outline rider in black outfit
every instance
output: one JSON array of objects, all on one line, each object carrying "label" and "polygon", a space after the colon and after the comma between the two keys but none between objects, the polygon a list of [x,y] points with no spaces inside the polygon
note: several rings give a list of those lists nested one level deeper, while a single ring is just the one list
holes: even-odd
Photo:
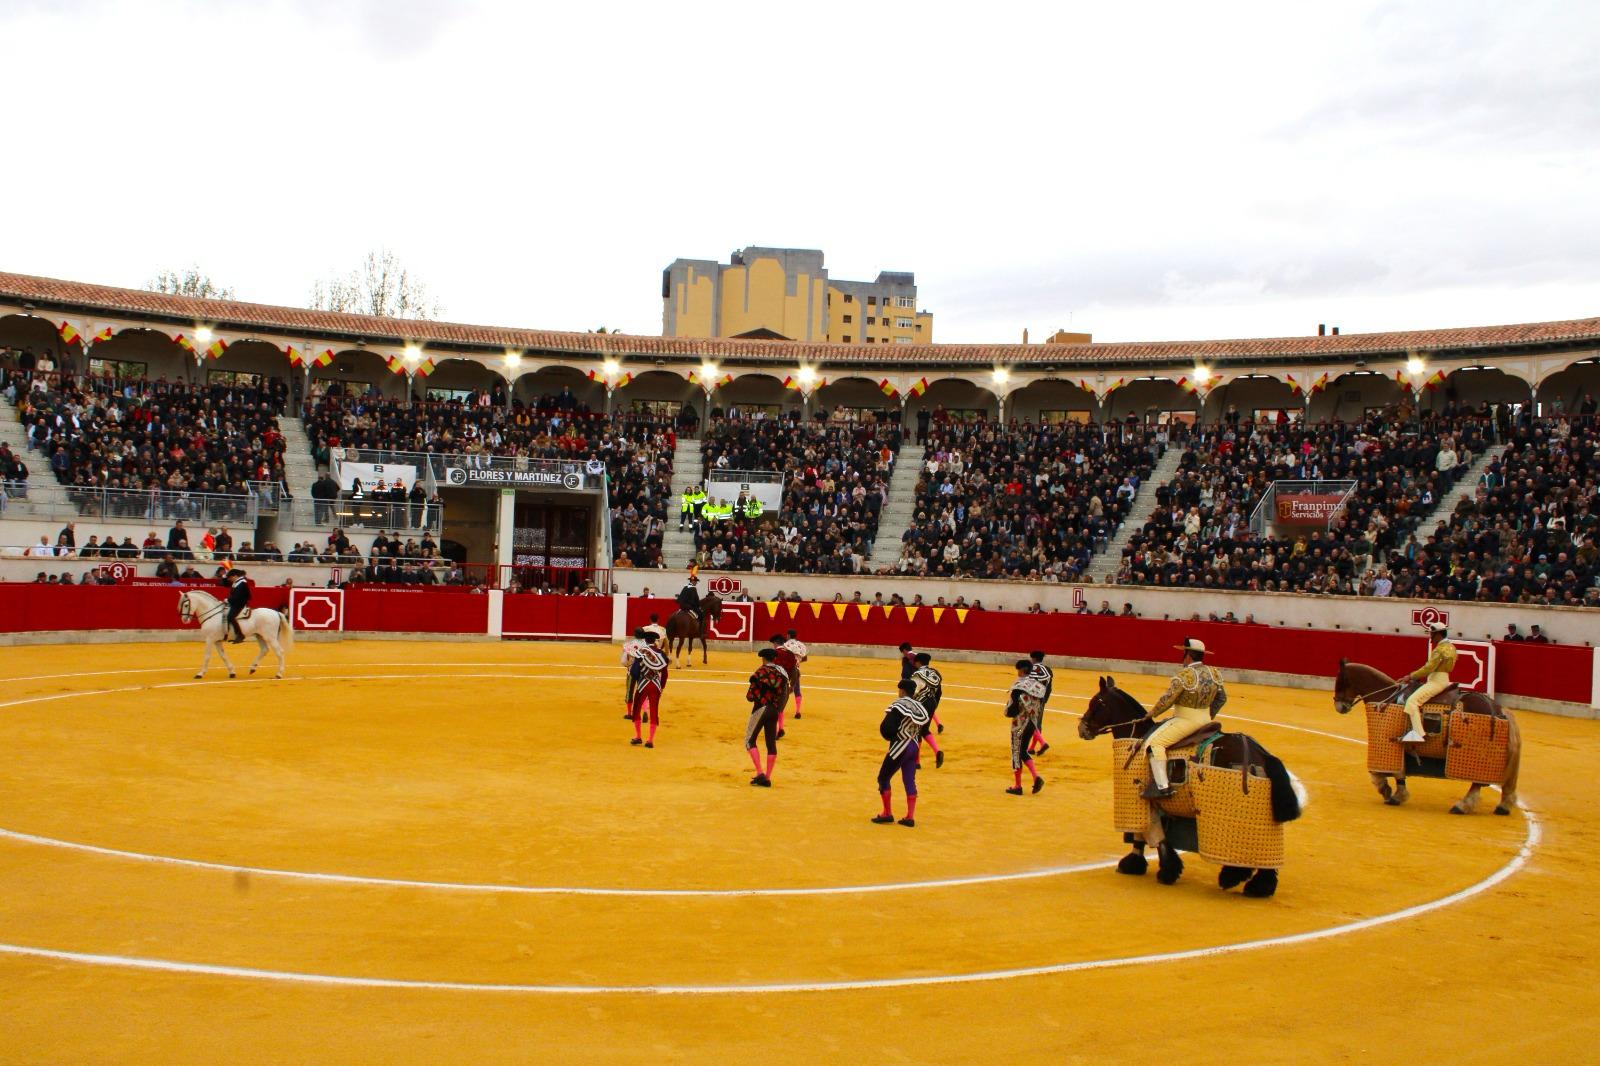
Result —
[{"label": "rider in black outfit", "polygon": [[229,571],[223,582],[228,588],[227,603],[228,609],[226,625],[234,634],[233,643],[242,643],[245,639],[237,619],[239,615],[250,602],[251,592],[247,577],[242,570],[234,569]]},{"label": "rider in black outfit", "polygon": [[698,626],[702,621],[700,597],[698,587],[698,574],[691,572],[686,583],[677,594],[676,601],[679,607],[693,615]]}]

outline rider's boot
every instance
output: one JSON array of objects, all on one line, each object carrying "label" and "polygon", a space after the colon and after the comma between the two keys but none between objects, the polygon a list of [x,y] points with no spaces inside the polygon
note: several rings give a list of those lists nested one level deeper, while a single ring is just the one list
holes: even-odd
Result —
[{"label": "rider's boot", "polygon": [[1151,779],[1142,793],[1143,798],[1150,799],[1164,798],[1172,795],[1174,791],[1168,780],[1166,761],[1162,759],[1158,760],[1152,757],[1149,761]]}]

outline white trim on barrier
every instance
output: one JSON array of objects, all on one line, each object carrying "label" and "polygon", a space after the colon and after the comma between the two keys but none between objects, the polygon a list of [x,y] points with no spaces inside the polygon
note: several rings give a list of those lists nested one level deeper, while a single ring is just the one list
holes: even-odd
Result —
[{"label": "white trim on barrier", "polygon": [[[337,588],[322,589],[296,587],[289,590],[288,608],[292,629],[307,631],[344,632],[344,590]],[[322,604],[329,613],[325,616],[306,610],[307,605]]]},{"label": "white trim on barrier", "polygon": [[1591,692],[1590,707],[1600,710],[1600,648],[1595,648],[1593,654],[1593,671],[1591,685]]},{"label": "white trim on barrier", "polygon": [[[723,603],[721,609],[721,617],[708,621],[709,632],[713,639],[730,643],[755,642],[755,603],[740,603]],[[730,632],[725,620],[730,615],[737,615],[741,621],[740,626]]]},{"label": "white trim on barrier", "polygon": [[1459,686],[1465,690],[1477,691],[1492,696],[1496,694],[1496,649],[1491,642],[1471,640],[1456,640],[1452,642],[1458,652],[1458,659],[1467,661],[1475,666],[1476,672],[1474,678],[1458,681]]},{"label": "white trim on barrier", "polygon": [[500,637],[504,635],[503,628],[504,590],[499,589],[492,589],[488,591],[486,632],[489,637]]}]

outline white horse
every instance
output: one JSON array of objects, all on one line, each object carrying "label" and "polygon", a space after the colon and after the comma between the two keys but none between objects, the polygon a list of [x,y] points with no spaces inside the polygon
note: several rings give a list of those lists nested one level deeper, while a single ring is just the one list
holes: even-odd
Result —
[{"label": "white horse", "polygon": [[[227,604],[206,592],[190,589],[180,594],[179,613],[183,622],[197,621],[206,647],[203,662],[194,678],[202,678],[208,668],[213,648],[227,667],[229,679],[237,676],[222,647],[230,635],[226,626]],[[270,648],[279,662],[276,678],[283,679],[285,668],[285,650],[293,647],[293,633],[286,614],[270,609],[256,607],[250,609],[250,616],[240,619],[240,627],[247,639],[252,637],[258,642],[259,652],[248,671],[253,675]]]}]

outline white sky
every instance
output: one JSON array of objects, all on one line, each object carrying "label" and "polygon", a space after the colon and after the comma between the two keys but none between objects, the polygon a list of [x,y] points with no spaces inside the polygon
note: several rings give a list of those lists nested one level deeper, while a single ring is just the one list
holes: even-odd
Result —
[{"label": "white sky", "polygon": [[303,304],[312,279],[351,268],[370,247],[388,246],[427,281],[449,320],[658,334],[661,269],[677,256],[721,259],[746,244],[823,248],[834,277],[869,280],[880,270],[914,270],[939,341],[1009,341],[1067,326],[1109,340],[1303,334],[1325,321],[1349,332],[1600,315],[1600,5],[1586,2],[1044,3],[537,4],[406,0],[0,1],[0,85],[11,127],[0,166],[0,269],[138,287],[161,268],[196,264],[248,300]]}]

